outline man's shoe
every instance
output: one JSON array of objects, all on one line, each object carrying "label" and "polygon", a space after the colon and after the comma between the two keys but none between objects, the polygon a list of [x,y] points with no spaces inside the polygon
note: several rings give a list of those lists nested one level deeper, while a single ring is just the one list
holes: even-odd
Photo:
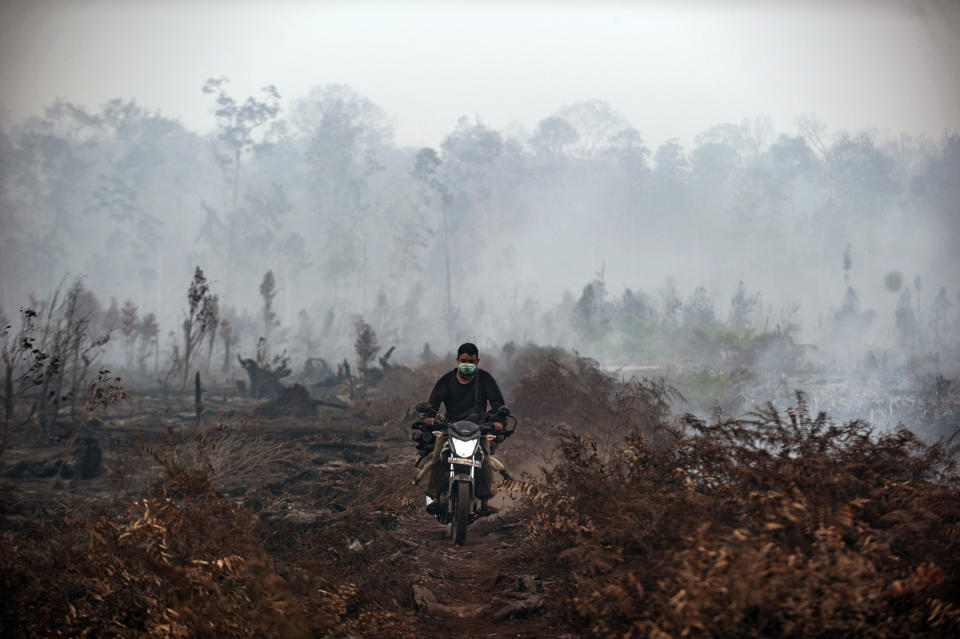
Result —
[{"label": "man's shoe", "polygon": [[499,508],[487,505],[482,505],[477,512],[478,517],[484,517],[489,516],[495,514],[499,512]]},{"label": "man's shoe", "polygon": [[426,507],[426,511],[431,515],[436,516],[442,513],[442,508],[439,502],[431,499]]}]

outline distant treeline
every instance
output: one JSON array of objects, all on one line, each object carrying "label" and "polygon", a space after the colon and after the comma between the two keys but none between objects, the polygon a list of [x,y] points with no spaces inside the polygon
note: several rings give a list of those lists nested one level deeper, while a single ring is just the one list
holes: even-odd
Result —
[{"label": "distant treeline", "polygon": [[[960,241],[960,136],[952,132],[939,141],[830,131],[813,116],[799,119],[792,133],[778,133],[766,117],[713,127],[699,134],[689,150],[673,139],[652,150],[629,122],[603,101],[592,100],[561,108],[527,132],[495,130],[464,117],[437,148],[405,148],[393,142],[391,122],[383,110],[345,85],[325,85],[287,104],[274,86],[255,96],[232,96],[226,79],[212,79],[202,87],[216,116],[217,130],[203,135],[131,101],[113,100],[94,110],[59,101],[35,118],[0,127],[0,305],[11,317],[31,293],[42,298],[67,274],[84,274],[87,289],[155,314],[150,340],[182,324],[185,287],[199,264],[248,352],[276,321],[275,344],[325,335],[324,355],[350,353],[355,317],[365,316],[385,344],[402,343],[399,354],[419,351],[425,341],[530,339],[576,346],[603,338],[602,290],[583,290],[584,282],[636,282],[620,306],[636,308],[638,319],[691,317],[713,299],[735,299],[739,280],[764,293],[764,301],[731,303],[727,324],[736,331],[775,329],[784,300],[828,300],[832,306],[804,310],[808,317],[842,311],[845,291],[856,287],[868,306],[888,270],[923,276],[912,303],[920,316],[944,287],[960,280],[956,249]],[[705,287],[673,307],[668,283],[653,303],[640,290],[677,273],[682,290]],[[270,271],[273,319],[258,320],[263,304],[262,283]],[[843,283],[837,273],[846,246],[851,246],[857,266]],[[564,289],[572,291],[558,307],[542,311],[542,303],[555,304]],[[128,365],[147,356],[131,346]],[[943,290],[947,304],[957,302],[956,290]],[[604,263],[609,278],[591,276]]]}]

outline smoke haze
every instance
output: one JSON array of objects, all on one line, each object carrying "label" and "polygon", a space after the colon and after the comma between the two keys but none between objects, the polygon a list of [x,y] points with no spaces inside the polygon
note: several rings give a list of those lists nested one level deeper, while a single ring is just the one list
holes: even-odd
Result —
[{"label": "smoke haze", "polygon": [[[678,9],[666,4],[504,5],[223,3],[8,2],[0,10],[2,241],[0,304],[9,318],[34,295],[39,301],[66,276],[81,276],[107,315],[112,297],[158,316],[162,352],[176,340],[190,278],[199,265],[249,353],[271,329],[273,351],[289,350],[297,366],[309,357],[352,358],[355,318],[363,316],[400,361],[415,362],[427,341],[441,354],[467,338],[497,352],[504,343],[533,341],[578,349],[612,366],[661,361],[677,354],[662,344],[687,339],[665,325],[788,334],[799,343],[816,344],[821,362],[856,368],[869,353],[907,362],[912,354],[939,353],[940,369],[956,369],[960,270],[960,137],[960,39],[955,5],[702,3]],[[275,278],[276,331],[265,317],[262,283],[268,270]]]}]

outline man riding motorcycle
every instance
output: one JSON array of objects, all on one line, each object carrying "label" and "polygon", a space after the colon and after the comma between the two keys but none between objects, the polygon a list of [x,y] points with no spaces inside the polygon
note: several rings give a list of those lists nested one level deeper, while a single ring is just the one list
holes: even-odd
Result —
[{"label": "man riding motorcycle", "polygon": [[[487,403],[494,410],[501,408],[505,403],[497,383],[490,373],[478,368],[479,358],[478,348],[473,343],[464,343],[457,350],[457,368],[443,375],[436,383],[428,401],[435,412],[443,403],[446,419],[451,422],[464,420],[479,423],[485,414]],[[441,512],[437,499],[448,488],[440,455],[446,436],[441,434],[435,442],[430,462],[430,479],[427,491],[427,511],[433,515]],[[484,516],[495,513],[499,509],[489,506],[488,502],[493,496],[493,473],[488,454],[478,474],[476,487],[481,506],[477,515]],[[491,424],[496,431],[503,431],[503,423],[496,420]],[[486,453],[490,452],[489,445],[485,439],[481,441]],[[433,425],[435,419],[431,417],[423,420],[427,425]]]}]

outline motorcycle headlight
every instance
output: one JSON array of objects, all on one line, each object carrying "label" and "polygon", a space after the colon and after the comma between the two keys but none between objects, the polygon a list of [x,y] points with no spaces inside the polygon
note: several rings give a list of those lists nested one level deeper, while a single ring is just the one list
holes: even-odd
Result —
[{"label": "motorcycle headlight", "polygon": [[478,441],[476,439],[465,441],[452,438],[451,439],[454,451],[458,457],[467,458],[472,457],[477,447]]}]

